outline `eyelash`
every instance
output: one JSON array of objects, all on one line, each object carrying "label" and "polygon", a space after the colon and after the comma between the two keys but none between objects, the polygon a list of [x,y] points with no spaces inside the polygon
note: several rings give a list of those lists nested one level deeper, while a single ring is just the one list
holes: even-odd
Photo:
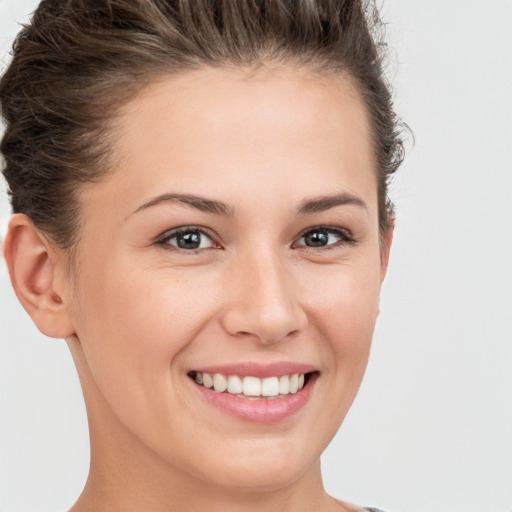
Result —
[{"label": "eyelash", "polygon": [[160,237],[156,241],[157,245],[161,245],[167,250],[173,250],[184,253],[191,254],[197,254],[201,251],[206,249],[202,248],[192,249],[186,249],[175,246],[173,246],[168,242],[172,239],[175,238],[181,234],[190,233],[199,233],[205,236],[211,241],[214,246],[217,245],[214,239],[215,238],[212,233],[208,230],[204,228],[196,226],[183,226],[166,232]]},{"label": "eyelash", "polygon": [[[316,252],[320,250],[330,250],[340,246],[349,245],[356,245],[357,241],[348,230],[329,226],[320,225],[309,228],[301,233],[299,237],[293,242],[292,247],[300,247],[306,250]],[[212,243],[214,247],[211,248],[221,248],[215,241],[215,238],[209,230],[198,226],[183,226],[166,232],[157,239],[156,244],[162,246],[167,250],[173,250],[191,255],[196,254],[202,251],[210,248],[205,248],[187,249],[178,247],[170,244],[170,240],[177,237],[181,234],[188,233],[199,233],[209,239]],[[340,239],[335,243],[324,246],[310,246],[303,244],[297,245],[297,242],[301,240],[308,235],[316,232],[321,232],[337,236]]]},{"label": "eyelash", "polygon": [[[354,246],[357,242],[356,240],[348,230],[334,227],[330,226],[325,226],[321,225],[319,226],[315,226],[306,230],[299,236],[297,240],[301,240],[308,235],[317,232],[322,232],[335,235],[340,239],[336,242],[326,246],[321,246],[317,247],[304,245],[301,244],[300,246],[308,250],[316,251],[320,249],[323,250],[330,250],[340,246],[349,245]],[[295,244],[298,242],[294,242],[294,246]]]}]

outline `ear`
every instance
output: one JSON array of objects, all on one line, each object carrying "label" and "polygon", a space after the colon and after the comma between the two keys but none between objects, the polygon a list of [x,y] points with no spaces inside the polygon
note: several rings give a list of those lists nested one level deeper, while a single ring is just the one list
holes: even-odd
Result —
[{"label": "ear", "polygon": [[387,272],[389,261],[390,252],[393,239],[395,225],[394,220],[392,220],[384,237],[383,238],[381,253],[381,284],[384,280]]},{"label": "ear", "polygon": [[13,288],[19,300],[38,328],[45,335],[56,338],[64,338],[73,334],[74,330],[66,304],[62,297],[63,293],[57,289],[56,266],[64,264],[63,255],[54,250],[49,241],[45,239],[35,227],[30,219],[25,214],[15,214],[10,219],[8,230],[4,243],[4,254]]}]

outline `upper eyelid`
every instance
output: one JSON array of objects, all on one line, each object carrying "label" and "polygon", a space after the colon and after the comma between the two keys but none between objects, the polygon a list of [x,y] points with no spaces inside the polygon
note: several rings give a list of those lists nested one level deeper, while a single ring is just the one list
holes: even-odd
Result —
[{"label": "upper eyelid", "polygon": [[205,235],[213,240],[215,236],[210,229],[201,226],[191,225],[184,225],[180,226],[166,230],[156,237],[157,240],[161,240],[164,239],[169,238],[174,235],[184,232],[191,231],[197,231]]},{"label": "upper eyelid", "polygon": [[312,226],[304,230],[298,235],[297,240],[303,237],[307,234],[314,231],[319,231],[323,230],[332,233],[336,233],[344,235],[348,238],[352,239],[354,238],[350,230],[341,227],[329,225],[320,225],[316,226]]}]

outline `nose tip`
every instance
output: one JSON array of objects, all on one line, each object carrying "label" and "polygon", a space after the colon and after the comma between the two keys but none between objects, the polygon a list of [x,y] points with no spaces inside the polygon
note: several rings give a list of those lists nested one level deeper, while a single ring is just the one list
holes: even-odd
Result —
[{"label": "nose tip", "polygon": [[307,316],[298,299],[293,280],[284,272],[275,266],[270,269],[268,265],[264,268],[245,270],[243,277],[239,275],[235,285],[231,286],[231,299],[222,316],[221,321],[223,327],[230,335],[242,338],[256,338],[260,343],[267,344],[277,343],[303,330],[307,323]]},{"label": "nose tip", "polygon": [[274,311],[271,315],[264,312],[259,312],[239,309],[235,312],[232,308],[224,317],[223,322],[225,330],[231,335],[244,338],[251,337],[257,338],[262,344],[270,344],[277,343],[286,338],[288,338],[302,330],[302,324],[297,317],[303,316],[294,312]]},{"label": "nose tip", "polygon": [[[265,310],[257,305],[253,299],[253,303],[249,306],[245,306],[239,305],[235,308],[231,308],[224,314],[222,322],[225,330],[231,335],[244,338],[251,337],[257,338],[262,344],[270,344],[277,343],[286,338],[288,338],[302,330],[305,324],[305,315],[297,308],[293,308],[291,304],[284,307],[275,307],[275,302],[273,305],[267,304]],[[269,311],[270,307],[274,310]]]}]

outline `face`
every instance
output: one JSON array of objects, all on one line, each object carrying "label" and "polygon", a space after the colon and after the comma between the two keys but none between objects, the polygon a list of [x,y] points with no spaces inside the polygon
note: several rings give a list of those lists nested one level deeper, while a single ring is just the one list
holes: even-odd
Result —
[{"label": "face", "polygon": [[368,122],[358,92],[345,77],[327,78],[290,68],[262,69],[253,74],[216,69],[187,72],[152,85],[125,108],[116,123],[115,141],[118,169],[105,181],[82,190],[82,224],[74,288],[70,287],[70,314],[77,335],[69,340],[82,379],[94,440],[126,439],[140,456],[157,456],[169,471],[225,487],[269,489],[290,484],[312,468],[342,422],[356,394],[365,370],[378,308],[384,265],[379,244],[376,182]]}]

